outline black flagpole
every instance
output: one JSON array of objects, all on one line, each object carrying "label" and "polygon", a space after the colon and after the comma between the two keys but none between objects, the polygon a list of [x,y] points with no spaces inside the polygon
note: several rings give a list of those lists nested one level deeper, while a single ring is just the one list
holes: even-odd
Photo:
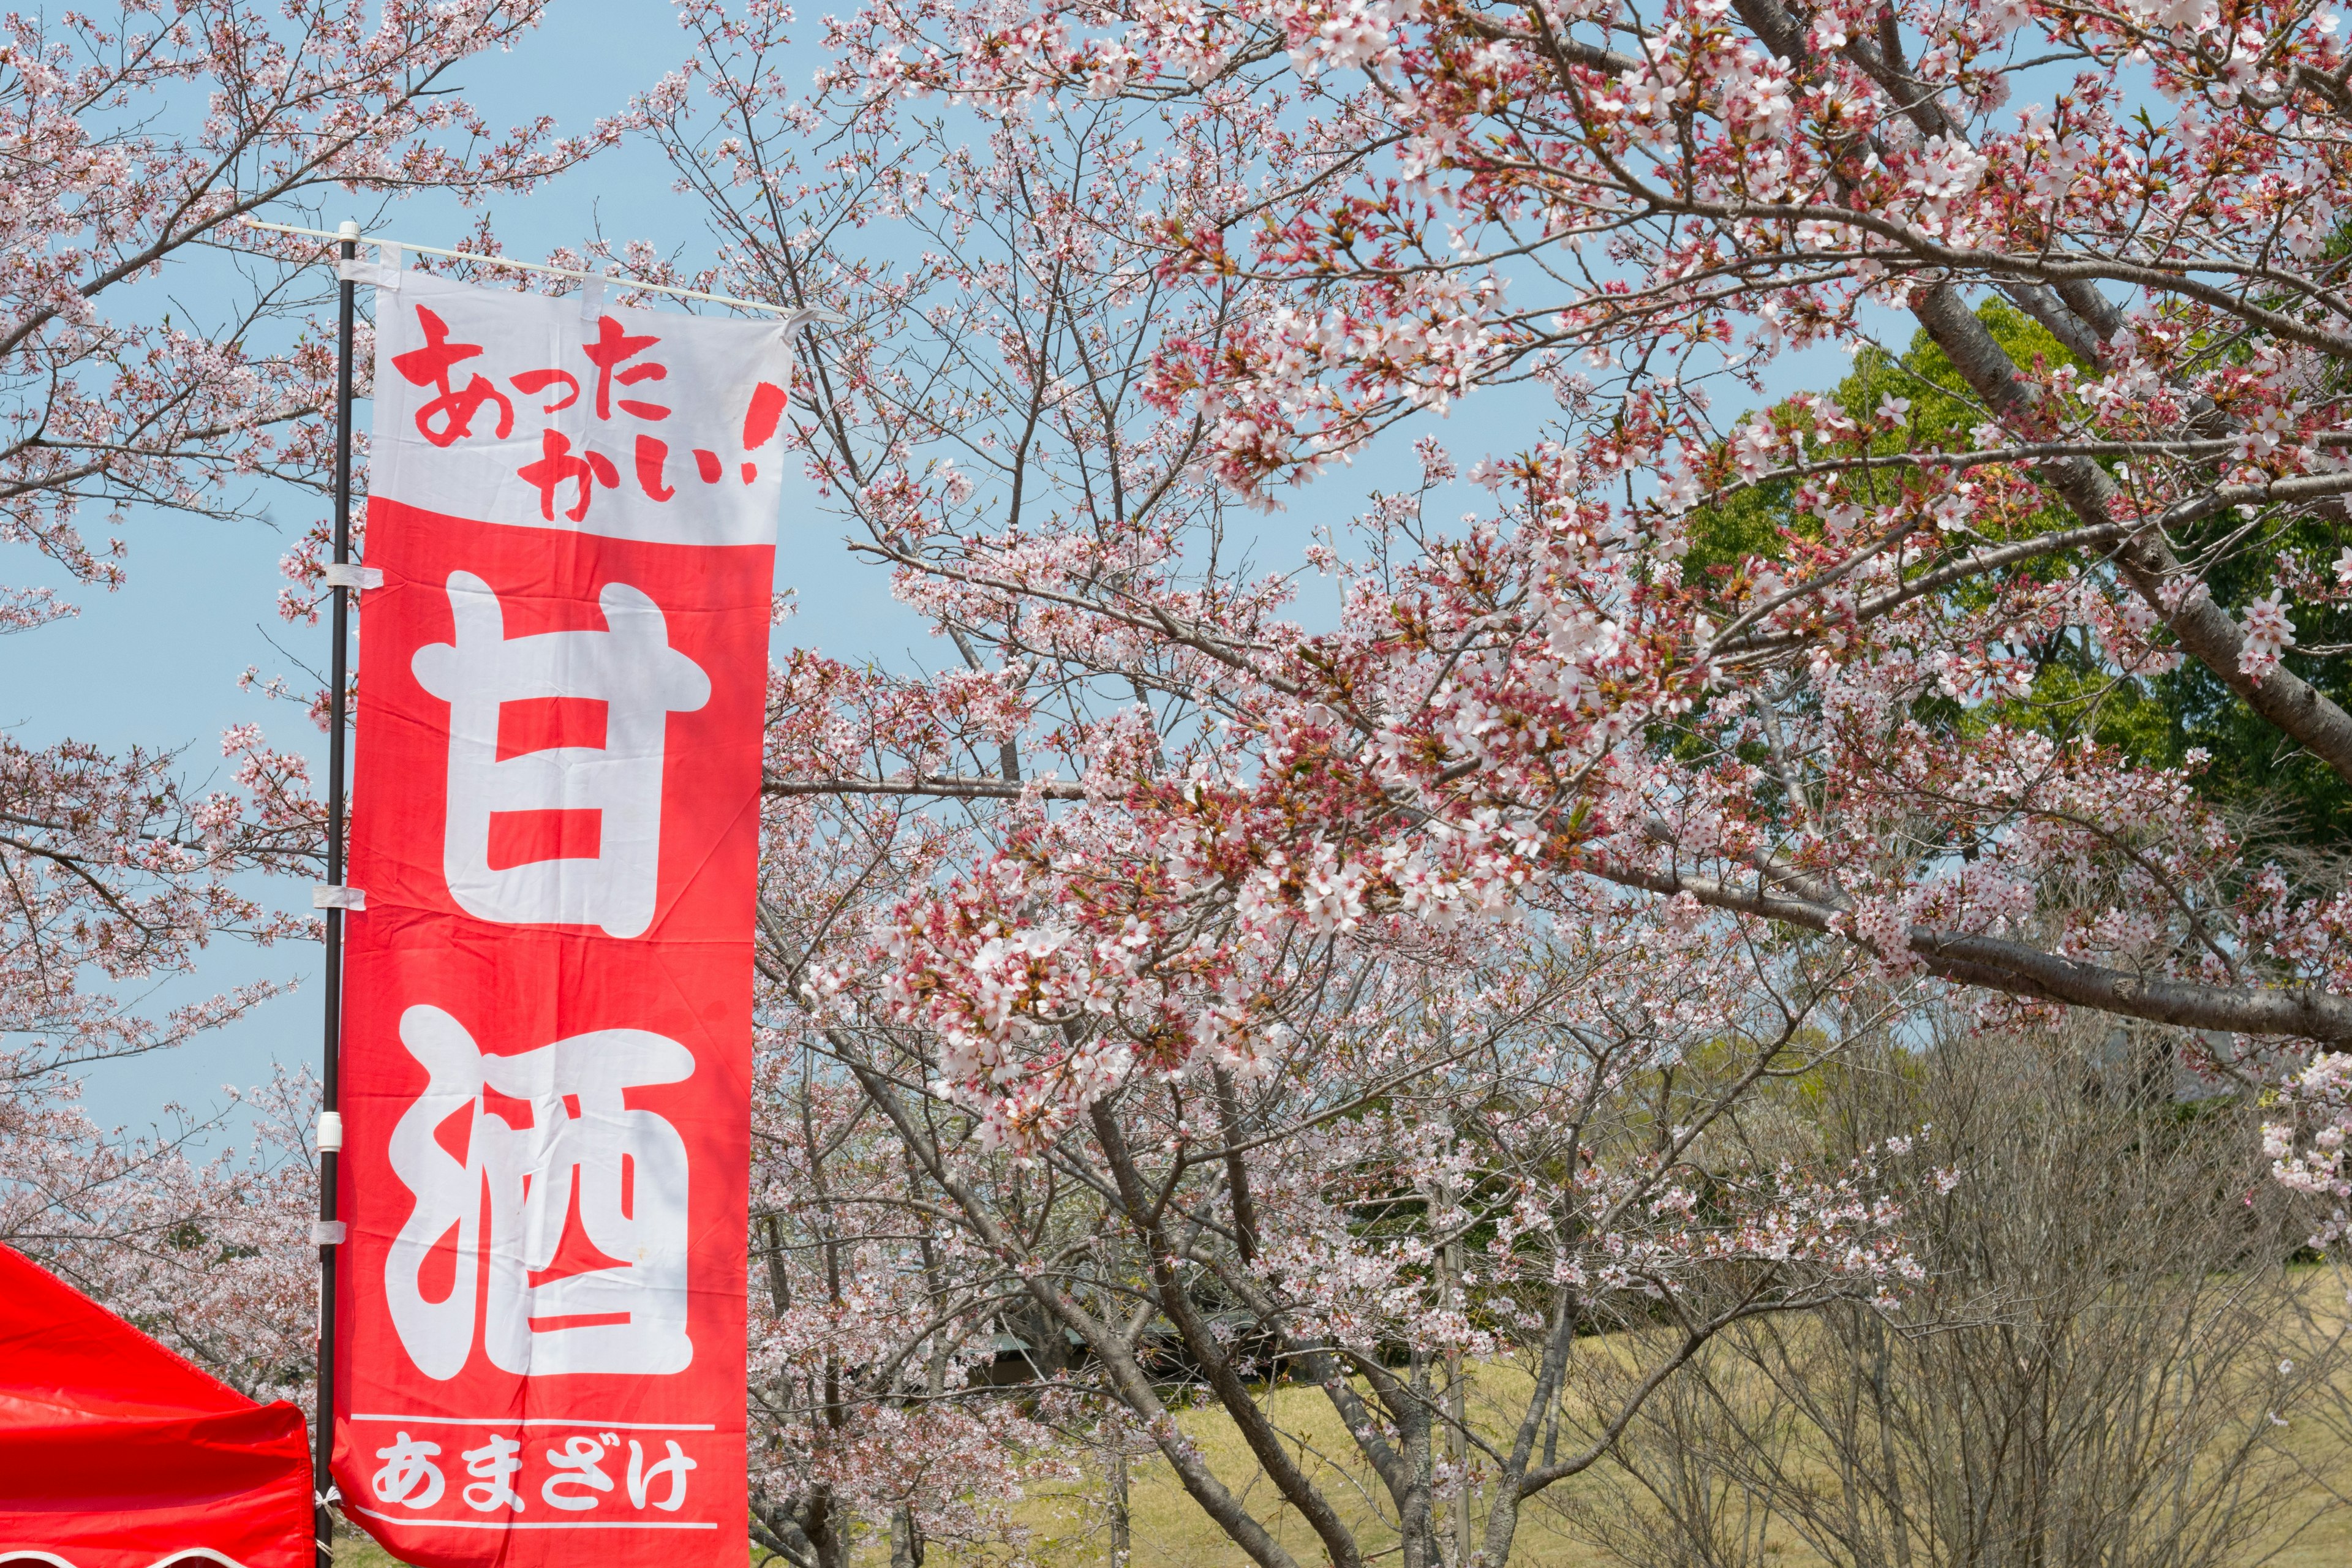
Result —
[{"label": "black flagpole", "polygon": [[[338,1218],[338,1165],[341,1137],[340,1111],[340,1015],[343,919],[346,700],[349,622],[351,507],[355,282],[346,275],[339,282],[333,552],[329,742],[327,773],[328,809],[326,864],[323,1068],[320,1147],[320,1221],[314,1231],[319,1247],[320,1301],[314,1440],[316,1561],[320,1568],[332,1568],[331,1474],[335,1367],[337,1255],[344,1226]],[[347,220],[340,226],[340,257],[346,261],[356,259],[358,226]]]}]

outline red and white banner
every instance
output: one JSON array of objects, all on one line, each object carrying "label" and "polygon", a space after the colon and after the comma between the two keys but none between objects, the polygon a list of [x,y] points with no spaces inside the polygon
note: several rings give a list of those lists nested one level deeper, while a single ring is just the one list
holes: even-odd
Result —
[{"label": "red and white banner", "polygon": [[348,882],[365,900],[348,919],[343,1037],[341,1211],[335,1474],[345,1511],[411,1563],[741,1563],[746,1548],[744,1306],[754,910],[762,725],[790,329],[512,293],[378,271],[375,417],[364,562],[383,579],[364,593]]}]

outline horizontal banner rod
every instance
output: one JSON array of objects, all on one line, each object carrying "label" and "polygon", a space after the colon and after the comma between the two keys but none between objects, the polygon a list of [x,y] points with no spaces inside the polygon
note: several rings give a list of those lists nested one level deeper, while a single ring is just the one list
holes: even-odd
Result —
[{"label": "horizontal banner rod", "polygon": [[835,323],[845,323],[846,318],[830,309],[793,307],[526,261],[498,256],[347,233],[272,223],[247,216],[241,220],[246,227],[337,242],[351,241],[544,274],[585,282],[596,282],[741,308]]}]

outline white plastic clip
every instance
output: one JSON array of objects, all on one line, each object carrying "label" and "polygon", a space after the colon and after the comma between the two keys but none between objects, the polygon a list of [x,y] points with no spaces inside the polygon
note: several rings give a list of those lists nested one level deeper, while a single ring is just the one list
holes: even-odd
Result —
[{"label": "white plastic clip", "polygon": [[583,282],[580,297],[581,317],[583,323],[593,325],[605,311],[606,288],[604,279],[593,279]]},{"label": "white plastic clip", "polygon": [[337,260],[337,274],[341,280],[371,286],[396,292],[401,286],[402,266],[401,247],[395,243],[370,241],[379,247],[379,261],[373,263],[352,258]]},{"label": "white plastic clip", "polygon": [[336,909],[362,911],[365,908],[365,893],[362,889],[321,883],[313,885],[313,907],[320,910]]},{"label": "white plastic clip", "polygon": [[317,1146],[321,1152],[340,1152],[343,1146],[343,1122],[338,1111],[323,1110],[319,1113],[317,1131]]},{"label": "white plastic clip", "polygon": [[324,564],[322,572],[325,586],[359,590],[372,590],[381,587],[383,581],[382,569],[347,563]]},{"label": "white plastic clip", "polygon": [[316,1246],[339,1246],[344,1244],[347,1235],[347,1224],[340,1220],[313,1219],[311,1226],[311,1243]]},{"label": "white plastic clip", "polygon": [[336,263],[338,278],[342,281],[372,286],[389,291],[398,291],[401,275],[397,268],[353,259],[341,259]]}]

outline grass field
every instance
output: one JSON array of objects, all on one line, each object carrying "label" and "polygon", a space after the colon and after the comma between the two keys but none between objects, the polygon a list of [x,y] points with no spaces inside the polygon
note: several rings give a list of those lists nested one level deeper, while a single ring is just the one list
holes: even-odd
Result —
[{"label": "grass field", "polygon": [[[1130,1479],[1131,1568],[1248,1568],[1249,1559],[1222,1535],[1175,1483],[1164,1461],[1136,1460]],[[1040,1489],[1019,1510],[1032,1560],[1054,1568],[1107,1568],[1110,1551],[1099,1476],[1090,1484]],[[2352,1457],[2309,1455],[2315,1468],[2305,1517],[2318,1516],[2290,1541],[2271,1541],[2244,1559],[2265,1568],[2342,1568],[2352,1563],[2352,1509],[2333,1502],[2329,1493],[2352,1492]],[[1318,1389],[1285,1386],[1265,1394],[1277,1425],[1294,1435],[1300,1461],[1354,1519],[1370,1521],[1375,1512],[1362,1496],[1363,1474],[1323,1458],[1348,1451],[1345,1432]],[[1232,1426],[1220,1412],[1201,1410],[1181,1416],[1182,1425],[1221,1477],[1260,1505],[1260,1517],[1302,1565],[1324,1561],[1313,1534],[1296,1515],[1276,1506],[1267,1484]],[[1556,1511],[1533,1506],[1525,1511],[1510,1568],[1629,1568],[1622,1562],[1574,1534]],[[1767,1530],[1764,1552],[1776,1565],[1806,1568],[1822,1562],[1792,1531]],[[1490,1406],[1500,1406],[1526,1387],[1523,1375],[1507,1364],[1477,1368],[1477,1386]],[[340,1544],[337,1560],[349,1568],[388,1568],[395,1560],[363,1538]],[[877,1536],[854,1553],[856,1568],[887,1568],[887,1542]],[[1370,1552],[1394,1546],[1394,1536],[1371,1528],[1360,1538]],[[1566,1482],[1558,1490],[1595,1484],[1589,1480]]]}]

